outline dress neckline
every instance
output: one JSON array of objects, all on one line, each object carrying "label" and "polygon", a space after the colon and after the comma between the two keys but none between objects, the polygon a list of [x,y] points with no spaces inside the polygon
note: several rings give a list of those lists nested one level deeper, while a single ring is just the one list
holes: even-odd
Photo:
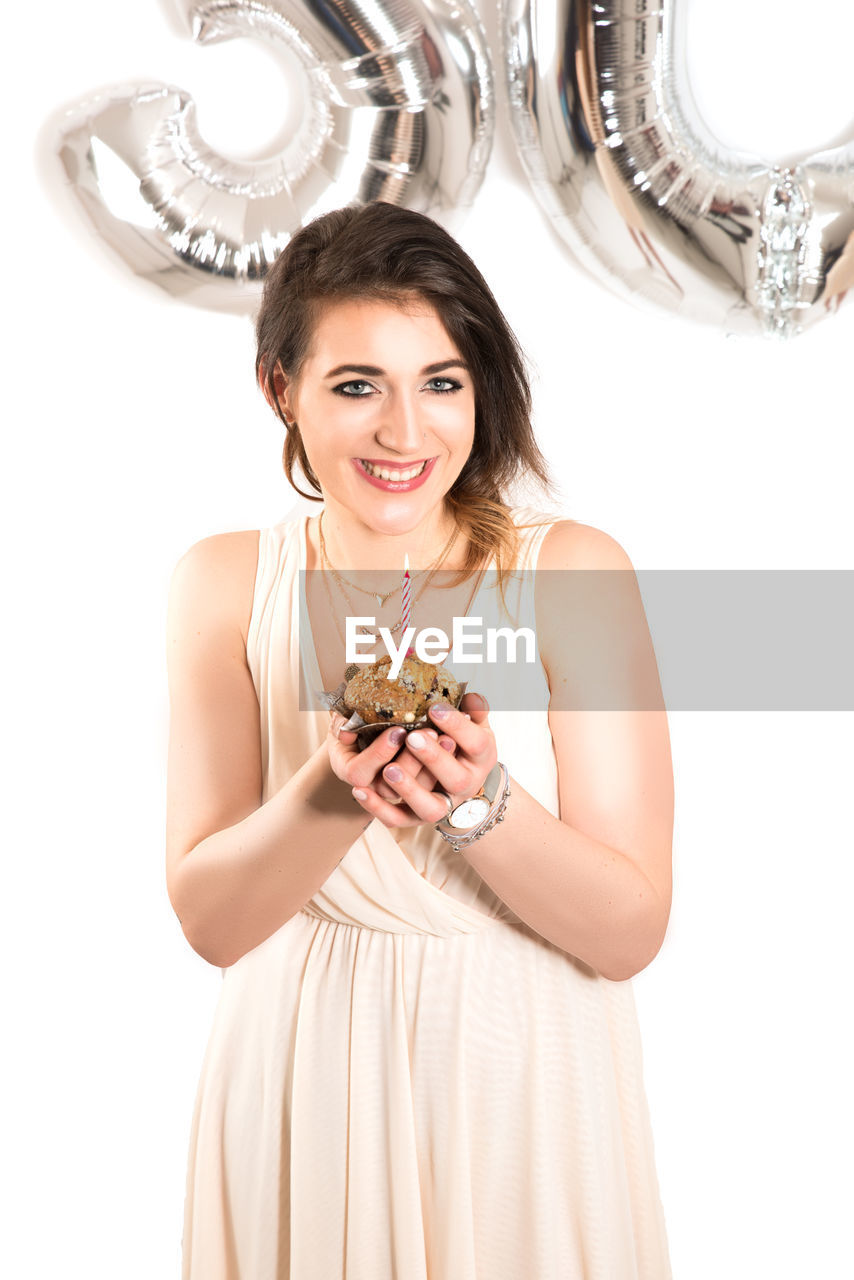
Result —
[{"label": "dress neckline", "polygon": [[[307,560],[307,533],[308,521],[314,517],[307,513],[298,520],[299,558],[297,580],[298,603],[299,607],[298,620],[305,619],[305,627],[298,626],[300,651],[303,663],[307,660],[311,678],[309,682],[311,689],[319,692],[324,689],[323,679],[320,669],[308,611],[305,587]],[[494,568],[495,558],[493,554],[484,568],[479,571],[480,579],[463,616],[468,617],[480,595],[488,572]]]}]

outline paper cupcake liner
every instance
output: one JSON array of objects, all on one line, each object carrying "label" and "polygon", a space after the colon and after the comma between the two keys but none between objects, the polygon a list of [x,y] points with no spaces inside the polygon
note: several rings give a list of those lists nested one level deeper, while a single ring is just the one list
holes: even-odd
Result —
[{"label": "paper cupcake liner", "polygon": [[[378,734],[391,727],[402,727],[408,732],[425,726],[434,727],[426,714],[414,720],[391,719],[368,723],[356,712],[352,712],[343,699],[344,692],[351,676],[345,674],[345,678],[334,691],[317,691],[315,697],[330,712],[334,711],[348,718],[340,729],[357,732],[357,743],[359,750],[363,750]],[[466,691],[467,681],[459,684],[459,696],[455,699],[441,699],[457,708]]]}]

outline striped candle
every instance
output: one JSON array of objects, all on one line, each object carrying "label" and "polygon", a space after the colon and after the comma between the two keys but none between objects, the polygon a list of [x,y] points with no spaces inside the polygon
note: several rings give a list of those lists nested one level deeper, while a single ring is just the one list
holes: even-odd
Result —
[{"label": "striped candle", "polygon": [[402,592],[401,625],[401,640],[405,635],[406,629],[410,624],[411,602],[411,591],[409,567],[408,554],[405,554],[405,561]]}]

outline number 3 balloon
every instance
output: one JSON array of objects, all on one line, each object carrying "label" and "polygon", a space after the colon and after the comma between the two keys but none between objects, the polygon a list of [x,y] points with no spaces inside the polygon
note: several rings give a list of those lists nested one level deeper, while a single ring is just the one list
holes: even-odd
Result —
[{"label": "number 3 balloon", "polygon": [[730,331],[760,330],[785,336],[801,330],[837,307],[854,281],[854,144],[815,155],[793,168],[775,168],[722,153],[697,116],[676,61],[678,0],[505,0],[504,26],[511,106],[518,146],[536,193],[574,254],[602,281],[624,296],[645,299],[683,315],[724,325]]},{"label": "number 3 balloon", "polygon": [[263,161],[232,162],[210,150],[197,130],[194,101],[181,90],[158,83],[106,94],[78,105],[67,118],[58,150],[69,181],[95,228],[136,273],[200,305],[243,311],[256,305],[260,279],[294,230],[324,211],[358,201],[386,200],[430,213],[469,205],[481,181],[491,146],[494,113],[491,64],[477,17],[466,0],[177,0],[195,40],[206,43],[249,35],[292,50],[304,69],[309,95],[298,132],[281,154]]}]

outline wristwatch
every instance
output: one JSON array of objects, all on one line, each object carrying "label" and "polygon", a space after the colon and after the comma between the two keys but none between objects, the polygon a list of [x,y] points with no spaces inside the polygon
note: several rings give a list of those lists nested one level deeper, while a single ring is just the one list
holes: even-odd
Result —
[{"label": "wristwatch", "polygon": [[498,762],[489,773],[477,795],[461,802],[446,817],[434,825],[441,837],[452,844],[456,852],[474,842],[503,819],[507,799],[510,795],[509,774],[505,766]]}]

